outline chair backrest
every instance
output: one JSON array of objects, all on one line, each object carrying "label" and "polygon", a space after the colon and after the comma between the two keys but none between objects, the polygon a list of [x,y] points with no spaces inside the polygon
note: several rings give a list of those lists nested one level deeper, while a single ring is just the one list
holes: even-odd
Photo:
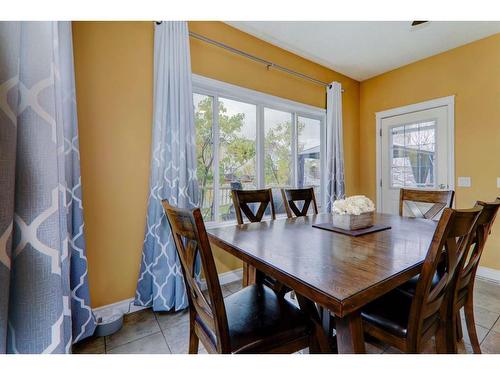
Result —
[{"label": "chair backrest", "polygon": [[[205,339],[203,344],[212,344],[214,351],[221,353],[230,352],[230,345],[227,319],[223,297],[212,252],[200,209],[188,210],[180,209],[170,205],[166,199],[162,203],[170,225],[172,236],[174,240],[182,269],[190,307],[190,314],[194,314],[195,325],[198,331],[203,332]],[[206,281],[208,293],[204,294],[196,277],[196,264],[198,253],[200,258],[202,268]]]},{"label": "chair backrest", "polygon": [[451,208],[453,203],[454,194],[454,190],[439,191],[403,189],[400,190],[399,215],[403,216],[406,210],[408,216],[430,219],[434,219],[447,207]]},{"label": "chair backrest", "polygon": [[[244,213],[247,219],[251,222],[260,222],[269,204],[271,207],[271,214],[273,221],[276,217],[274,203],[271,189],[261,189],[259,190],[232,190],[232,198],[236,213],[236,216],[238,224],[243,224],[244,220],[243,219],[242,212]],[[261,203],[255,213],[252,210],[249,205],[253,203]]]},{"label": "chair backrest", "polygon": [[[432,327],[436,328],[439,321],[446,318],[443,315],[450,297],[449,289],[454,293],[454,285],[461,261],[470,243],[469,238],[481,210],[478,206],[468,210],[456,210],[449,208],[445,208],[437,226],[420,274],[411,308],[408,327],[408,341],[418,349],[420,340]],[[435,276],[439,280],[433,282]]]},{"label": "chair backrest", "polygon": [[479,264],[480,259],[487,239],[490,233],[500,206],[500,198],[498,198],[493,202],[486,202],[478,201],[475,205],[483,208],[477,220],[472,234],[470,240],[471,240],[470,253],[466,254],[466,258],[464,261],[464,266],[461,271],[458,282],[458,291],[468,287],[470,292],[472,292],[475,277]]},{"label": "chair backrest", "polygon": [[[310,187],[311,188],[289,189],[281,189],[281,192],[285,208],[288,218],[292,218],[294,213],[296,217],[302,216],[306,216],[312,201],[313,205],[312,204],[314,214],[318,214],[317,202],[315,197],[314,188]],[[294,203],[299,201],[304,201],[301,209]]]}]

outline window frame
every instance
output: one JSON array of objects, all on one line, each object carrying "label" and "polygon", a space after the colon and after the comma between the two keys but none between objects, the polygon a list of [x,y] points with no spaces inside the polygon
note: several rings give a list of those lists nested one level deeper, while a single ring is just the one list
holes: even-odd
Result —
[{"label": "window frame", "polygon": [[439,133],[438,124],[438,118],[431,118],[421,121],[404,123],[397,125],[393,125],[388,128],[389,133],[389,137],[390,156],[389,165],[391,166],[389,185],[389,189],[398,190],[404,188],[425,190],[426,189],[438,189],[437,179],[438,173],[438,164],[436,160],[433,169],[433,176],[434,186],[410,186],[412,185],[395,186],[392,176],[393,154],[392,150],[394,146],[393,137],[394,139],[393,129],[400,127],[405,127],[413,125],[419,125],[426,123],[433,123],[434,133],[435,131],[434,140],[435,140],[434,147],[434,157],[437,158],[438,154],[438,131]]},{"label": "window frame", "polygon": [[[264,147],[265,128],[264,123],[264,108],[292,113],[292,142],[291,146],[292,166],[292,177],[293,185],[297,187],[298,177],[297,155],[298,149],[297,120],[300,116],[320,121],[320,144],[321,192],[320,203],[325,202],[325,187],[326,177],[325,173],[326,163],[326,109],[316,107],[282,98],[198,75],[192,73],[192,89],[193,93],[212,97],[212,123],[214,160],[213,164],[214,176],[219,176],[219,141],[220,137],[218,120],[219,116],[218,111],[219,97],[256,106],[256,185],[258,189],[265,188],[265,179],[264,160],[265,156]],[[214,178],[214,210],[213,215],[215,220],[206,222],[207,227],[235,224],[235,220],[227,221],[218,221],[219,215],[220,198],[218,193],[220,188],[219,178]]]}]

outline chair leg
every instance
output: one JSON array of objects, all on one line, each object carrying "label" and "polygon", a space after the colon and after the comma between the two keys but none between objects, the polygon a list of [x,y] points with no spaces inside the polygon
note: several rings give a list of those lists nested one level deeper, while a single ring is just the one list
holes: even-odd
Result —
[{"label": "chair leg", "polygon": [[464,307],[465,317],[469,337],[473,350],[474,354],[481,354],[481,350],[479,342],[477,335],[474,316],[473,305],[473,301],[472,294],[469,294],[466,303]]},{"label": "chair leg", "polygon": [[456,324],[457,334],[456,332],[457,337],[457,341],[458,341],[462,340],[463,336],[463,331],[462,327],[460,314],[460,310],[459,310],[456,315]]},{"label": "chair leg", "polygon": [[194,325],[194,321],[190,321],[190,328],[189,345],[189,349],[188,353],[191,354],[198,354],[199,340],[198,336],[196,335]]},{"label": "chair leg", "polygon": [[314,329],[313,331],[310,335],[309,354],[316,354],[321,353],[321,351],[319,343],[319,339]]},{"label": "chair leg", "polygon": [[436,353],[441,354],[446,354],[447,352],[446,337],[446,330],[444,326],[444,324],[440,323],[440,326],[438,330],[435,335],[435,343]]}]

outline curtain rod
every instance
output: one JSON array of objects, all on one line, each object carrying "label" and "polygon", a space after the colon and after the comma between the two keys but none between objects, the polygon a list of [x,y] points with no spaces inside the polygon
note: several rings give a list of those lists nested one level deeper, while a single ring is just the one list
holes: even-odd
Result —
[{"label": "curtain rod", "polygon": [[[272,68],[278,70],[282,71],[289,74],[308,81],[313,83],[319,85],[326,87],[330,87],[330,83],[327,83],[304,74],[287,68],[256,56],[222,43],[206,37],[200,34],[190,31],[189,34],[191,37],[205,42],[227,50],[231,52],[247,58],[253,61],[266,65],[268,70]],[[161,22],[157,20],[156,24],[160,24]],[[344,92],[344,89],[341,90]]]}]

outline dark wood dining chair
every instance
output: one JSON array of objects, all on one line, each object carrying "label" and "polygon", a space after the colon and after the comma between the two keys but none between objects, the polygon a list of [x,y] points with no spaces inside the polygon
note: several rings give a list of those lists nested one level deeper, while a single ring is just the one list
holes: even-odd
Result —
[{"label": "dark wood dining chair", "polygon": [[476,330],[473,305],[473,294],[475,278],[483,250],[490,233],[500,206],[500,200],[498,197],[495,201],[490,203],[478,201],[477,205],[483,208],[477,220],[474,231],[474,236],[471,236],[472,245],[470,248],[470,252],[466,257],[462,268],[459,274],[456,291],[455,311],[457,322],[457,339],[459,340],[463,337],[460,315],[460,309],[464,307],[464,312],[467,330],[473,350],[474,354],[480,354],[481,352]]},{"label": "dark wood dining chair", "polygon": [[[232,194],[233,204],[235,208],[237,221],[239,225],[244,223],[243,215],[251,222],[260,222],[264,215],[268,206],[270,205],[271,217],[274,221],[276,217],[275,209],[272,192],[272,189],[246,190],[241,190],[233,189]],[[252,205],[259,204],[258,208],[255,213],[249,206]]]},{"label": "dark wood dining chair", "polygon": [[[317,203],[314,191],[314,188],[310,187],[309,188],[289,189],[281,189],[281,192],[285,208],[286,213],[288,218],[292,218],[294,215],[298,217],[302,216],[306,216],[312,203],[313,214],[318,214],[318,210]],[[302,201],[303,203],[302,208],[301,206],[300,210],[296,203]]]},{"label": "dark wood dining chair", "polygon": [[406,216],[423,218],[428,219],[437,219],[439,214],[447,207],[451,208],[453,204],[454,194],[453,190],[434,191],[428,190],[421,190],[405,189],[400,189],[399,212],[399,216]]},{"label": "dark wood dining chair", "polygon": [[[276,219],[275,207],[272,193],[272,189],[246,190],[232,189],[232,195],[233,203],[235,210],[238,224],[244,224],[243,213],[249,222],[260,222],[262,219],[269,205],[270,206],[271,216],[272,220]],[[243,263],[243,286],[247,286],[255,282],[257,277],[256,270],[245,263]],[[270,287],[276,282],[266,277],[265,280]],[[251,207],[258,204],[257,210],[253,211]]]},{"label": "dark wood dining chair", "polygon": [[[222,293],[212,252],[201,212],[198,208],[191,210],[184,210],[173,207],[165,199],[162,203],[166,214],[182,268],[189,304],[190,333],[189,346],[189,354],[197,353],[200,340],[209,353],[292,353],[307,347],[314,352],[318,350],[319,344],[312,321],[299,309],[287,301],[279,298],[274,291],[262,284],[249,286],[223,299]],[[204,294],[195,275],[195,265],[198,254],[206,281],[207,290]]]},{"label": "dark wood dining chair", "polygon": [[[469,237],[482,208],[476,208],[465,210],[456,210],[449,208],[445,208],[438,223],[419,276],[414,295],[407,294],[398,289],[392,291],[367,305],[362,312],[364,331],[370,336],[387,343],[406,353],[417,353],[421,351],[424,344],[434,336],[436,340],[436,349],[438,353],[456,352],[456,316],[453,310],[453,297],[458,275],[463,257],[470,243]],[[438,266],[443,266],[442,272],[437,272]]]}]

